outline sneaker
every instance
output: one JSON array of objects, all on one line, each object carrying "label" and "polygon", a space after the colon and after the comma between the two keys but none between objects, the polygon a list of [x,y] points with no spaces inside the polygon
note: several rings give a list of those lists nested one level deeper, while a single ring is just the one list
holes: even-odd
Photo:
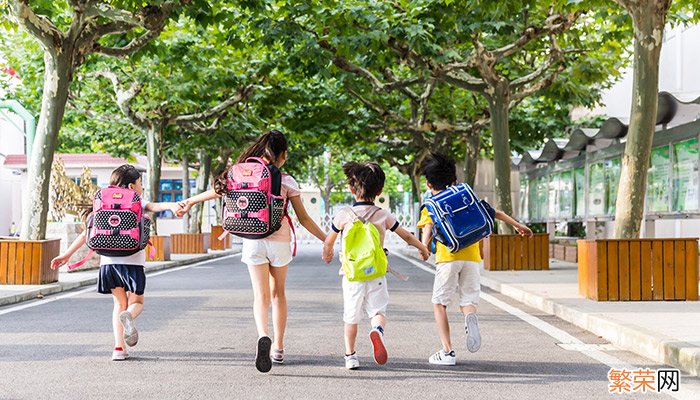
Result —
[{"label": "sneaker", "polygon": [[452,366],[456,365],[456,358],[454,350],[448,353],[444,352],[444,350],[440,350],[432,355],[429,359],[429,364],[442,365],[447,365]]},{"label": "sneaker", "polygon": [[383,337],[383,333],[379,329],[375,328],[370,331],[370,334],[369,334],[373,349],[373,354],[375,362],[380,365],[384,365],[387,361],[388,357],[386,348],[384,342]]},{"label": "sneaker", "polygon": [[139,337],[135,325],[133,317],[129,311],[122,311],[119,316],[120,321],[123,326],[123,337],[126,344],[131,347],[135,346],[138,342]]},{"label": "sneaker", "polygon": [[279,364],[283,364],[284,362],[284,349],[272,349],[271,354],[271,361],[274,363]]},{"label": "sneaker", "polygon": [[467,348],[470,352],[475,353],[480,349],[481,343],[480,329],[479,328],[477,314],[471,313],[465,316],[465,332],[467,335]]},{"label": "sneaker", "polygon": [[258,371],[265,373],[271,371],[272,363],[270,355],[272,340],[267,336],[263,336],[258,339],[255,365]]},{"label": "sneaker", "polygon": [[344,356],[345,362],[345,366],[346,368],[351,370],[358,369],[360,365],[356,353],[352,353],[354,354]]},{"label": "sneaker", "polygon": [[116,347],[113,351],[112,356],[112,360],[115,361],[121,361],[125,360],[129,358],[129,355],[126,350],[125,350],[120,347]]}]

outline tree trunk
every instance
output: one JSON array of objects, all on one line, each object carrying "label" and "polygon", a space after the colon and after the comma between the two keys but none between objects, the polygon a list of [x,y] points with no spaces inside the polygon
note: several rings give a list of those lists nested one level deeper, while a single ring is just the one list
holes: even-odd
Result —
[{"label": "tree trunk", "polygon": [[464,174],[465,182],[473,187],[476,178],[477,168],[480,146],[480,136],[478,131],[473,131],[465,135],[465,149]]},{"label": "tree trunk", "polygon": [[[182,159],[182,168],[183,166],[182,175],[182,196],[183,200],[190,197],[189,172],[189,161],[186,155]],[[183,216],[183,232],[189,232],[190,228],[190,221],[189,212]]]},{"label": "tree trunk", "polygon": [[[494,153],[495,175],[496,180],[495,185],[496,207],[507,214],[512,216],[513,212],[511,194],[511,155],[509,139],[509,124],[508,126],[510,93],[509,92],[509,84],[503,77],[494,88],[494,93],[488,97],[490,116],[490,123]],[[499,232],[505,234],[514,232],[510,226],[504,223],[499,221],[498,226]]]},{"label": "tree trunk", "polygon": [[[162,158],[160,142],[161,140],[160,126],[155,126],[146,131],[146,136],[148,167],[147,173],[148,177],[147,195],[148,201],[155,202],[159,202],[159,197],[161,174],[161,166]],[[152,224],[152,234],[157,236],[157,215],[154,213],[151,220]]]},{"label": "tree trunk", "polygon": [[24,200],[23,216],[20,235],[22,240],[40,240],[45,238],[48,211],[49,207],[49,191],[51,171],[56,146],[72,79],[73,65],[72,59],[73,49],[66,44],[55,54],[45,50],[44,56],[45,68],[42,104],[33,145],[31,161],[28,166],[28,198]]},{"label": "tree trunk", "polygon": [[328,215],[330,215],[331,211],[330,199],[332,193],[329,189],[328,191],[322,191],[321,194],[324,203],[324,207],[323,212],[324,212],[323,216]]},{"label": "tree trunk", "polygon": [[[200,151],[200,165],[199,174],[197,178],[196,191],[199,194],[207,190],[212,162],[212,158],[203,151]],[[202,228],[204,203],[199,203],[192,207],[192,215],[189,233],[202,233]]]},{"label": "tree trunk", "polygon": [[659,60],[667,10],[671,0],[640,2],[638,10],[630,10],[633,19],[634,29],[633,89],[630,122],[623,158],[616,206],[614,238],[621,239],[638,238],[642,221],[647,178],[652,142],[655,129],[658,99]]}]

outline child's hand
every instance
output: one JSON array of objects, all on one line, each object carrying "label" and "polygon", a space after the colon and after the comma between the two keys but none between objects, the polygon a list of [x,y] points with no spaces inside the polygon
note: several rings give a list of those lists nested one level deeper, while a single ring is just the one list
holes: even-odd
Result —
[{"label": "child's hand", "polygon": [[522,225],[517,226],[516,229],[518,233],[522,236],[526,236],[529,237],[533,236],[533,231],[532,233],[531,229],[526,226],[521,224]]},{"label": "child's hand", "polygon": [[326,263],[330,264],[330,263],[333,259],[334,254],[334,250],[333,246],[328,246],[324,244],[323,249],[322,258]]},{"label": "child's hand", "polygon": [[55,270],[56,269],[68,263],[69,257],[64,255],[59,255],[51,261],[51,269]]},{"label": "child's hand", "polygon": [[420,255],[423,261],[427,261],[430,256],[430,252],[428,248],[425,245],[421,244],[421,245],[418,249],[420,253]]},{"label": "child's hand", "polygon": [[188,198],[186,199],[177,203],[177,207],[173,210],[174,214],[178,217],[182,217],[183,216],[191,209],[192,205]]}]

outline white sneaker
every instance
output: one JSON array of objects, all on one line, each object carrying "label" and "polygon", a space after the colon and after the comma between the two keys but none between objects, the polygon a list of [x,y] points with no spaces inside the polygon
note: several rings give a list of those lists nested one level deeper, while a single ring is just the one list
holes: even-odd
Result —
[{"label": "white sneaker", "polygon": [[480,332],[477,315],[474,313],[470,313],[465,316],[465,332],[467,335],[467,348],[470,352],[474,353],[478,351],[481,345],[481,339]]},{"label": "white sneaker", "polygon": [[429,364],[442,365],[447,365],[452,366],[456,365],[456,357],[454,351],[450,351],[449,353],[445,353],[442,349],[438,351],[429,358]]},{"label": "white sneaker", "polygon": [[346,368],[351,370],[358,369],[360,365],[359,362],[358,358],[356,353],[353,353],[353,354],[345,356],[345,366]]},{"label": "white sneaker", "polygon": [[133,317],[129,311],[122,311],[119,316],[120,321],[123,326],[123,337],[127,345],[131,347],[135,346],[138,342],[138,332],[136,329]]},{"label": "white sneaker", "polygon": [[123,350],[114,349],[112,355],[112,360],[115,361],[121,361],[125,360],[129,358],[129,355],[126,350],[121,349]]}]

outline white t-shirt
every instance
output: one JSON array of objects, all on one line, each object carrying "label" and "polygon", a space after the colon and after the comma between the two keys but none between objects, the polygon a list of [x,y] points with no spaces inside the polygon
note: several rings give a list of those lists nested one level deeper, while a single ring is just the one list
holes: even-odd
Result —
[{"label": "white t-shirt", "polygon": [[[100,266],[105,265],[117,264],[120,265],[129,265],[144,266],[146,261],[146,253],[145,249],[134,254],[127,256],[100,256]],[[145,214],[146,205],[149,204],[142,197],[142,209]]]}]

